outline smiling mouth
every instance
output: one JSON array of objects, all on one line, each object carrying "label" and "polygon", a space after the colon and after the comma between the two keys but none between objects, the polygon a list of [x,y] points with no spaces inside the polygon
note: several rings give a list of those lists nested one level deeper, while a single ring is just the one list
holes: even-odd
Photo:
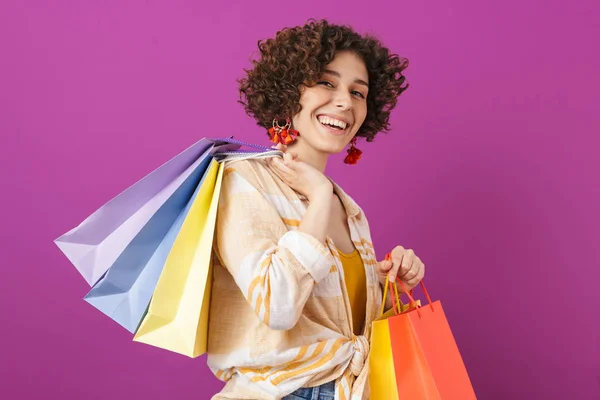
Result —
[{"label": "smiling mouth", "polygon": [[[317,115],[316,119],[319,124],[325,128],[336,132],[342,133],[348,129],[350,125],[351,124],[343,123],[336,123],[333,119],[329,118],[320,118]],[[346,125],[343,127],[338,125]]]}]

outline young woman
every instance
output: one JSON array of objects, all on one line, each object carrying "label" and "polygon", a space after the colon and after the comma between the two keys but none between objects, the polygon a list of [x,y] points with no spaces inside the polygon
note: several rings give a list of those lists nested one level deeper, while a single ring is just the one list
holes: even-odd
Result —
[{"label": "young woman", "polygon": [[346,163],[355,164],[362,153],[356,147],[357,137],[372,141],[377,133],[388,128],[389,113],[406,87],[403,72],[408,62],[392,53],[374,38],[357,34],[350,27],[333,25],[323,21],[308,21],[306,26],[282,29],[274,38],[259,43],[260,57],[240,82],[240,90],[247,113],[255,118],[284,153],[283,158],[256,159],[232,162],[226,165],[217,219],[214,274],[209,325],[208,364],[219,379],[228,382],[212,399],[368,399],[368,364],[370,325],[379,312],[386,275],[392,280],[399,276],[409,288],[415,287],[424,276],[424,265],[414,252],[399,246],[393,249],[391,261],[378,261],[374,253],[367,220],[360,207],[324,173],[330,155],[341,152],[350,144]]}]

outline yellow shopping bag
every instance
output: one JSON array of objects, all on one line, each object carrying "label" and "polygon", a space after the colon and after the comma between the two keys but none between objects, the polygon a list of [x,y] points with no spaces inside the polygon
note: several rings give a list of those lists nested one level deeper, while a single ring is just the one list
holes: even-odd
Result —
[{"label": "yellow shopping bag", "polygon": [[384,287],[384,293],[380,315],[372,324],[371,334],[370,365],[369,386],[370,384],[370,400],[399,400],[394,369],[394,360],[391,353],[392,343],[389,327],[387,323],[388,318],[403,312],[409,307],[401,302],[397,291],[397,287],[394,283],[390,292],[392,296],[392,308],[386,312],[383,312],[386,301],[388,284],[390,283],[386,278],[386,284]]},{"label": "yellow shopping bag", "polygon": [[148,309],[134,337],[134,341],[145,343],[191,357],[196,357],[206,352],[209,305],[212,280],[212,249],[218,204],[223,174],[223,164],[213,159],[201,183],[199,190],[165,263]]}]

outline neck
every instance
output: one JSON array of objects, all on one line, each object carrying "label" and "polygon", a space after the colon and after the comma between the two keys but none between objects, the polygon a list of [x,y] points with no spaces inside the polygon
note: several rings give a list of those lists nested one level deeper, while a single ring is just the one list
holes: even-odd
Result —
[{"label": "neck", "polygon": [[299,160],[307,164],[308,164],[322,173],[325,173],[325,171],[329,155],[328,153],[321,152],[314,148],[310,146],[306,145],[306,143],[299,138],[296,142],[288,147],[288,151],[290,151],[290,153],[297,154]]}]

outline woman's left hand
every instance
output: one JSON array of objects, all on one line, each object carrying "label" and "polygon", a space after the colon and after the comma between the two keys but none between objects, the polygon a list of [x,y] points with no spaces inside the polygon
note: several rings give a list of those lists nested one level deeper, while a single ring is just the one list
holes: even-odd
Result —
[{"label": "woman's left hand", "polygon": [[389,276],[389,281],[395,281],[397,276],[403,282],[409,291],[417,286],[424,276],[425,270],[425,266],[421,260],[416,255],[412,249],[406,249],[401,246],[396,246],[391,253],[391,261],[385,260],[377,263],[376,268],[379,279],[381,284],[385,286],[386,276]]}]

